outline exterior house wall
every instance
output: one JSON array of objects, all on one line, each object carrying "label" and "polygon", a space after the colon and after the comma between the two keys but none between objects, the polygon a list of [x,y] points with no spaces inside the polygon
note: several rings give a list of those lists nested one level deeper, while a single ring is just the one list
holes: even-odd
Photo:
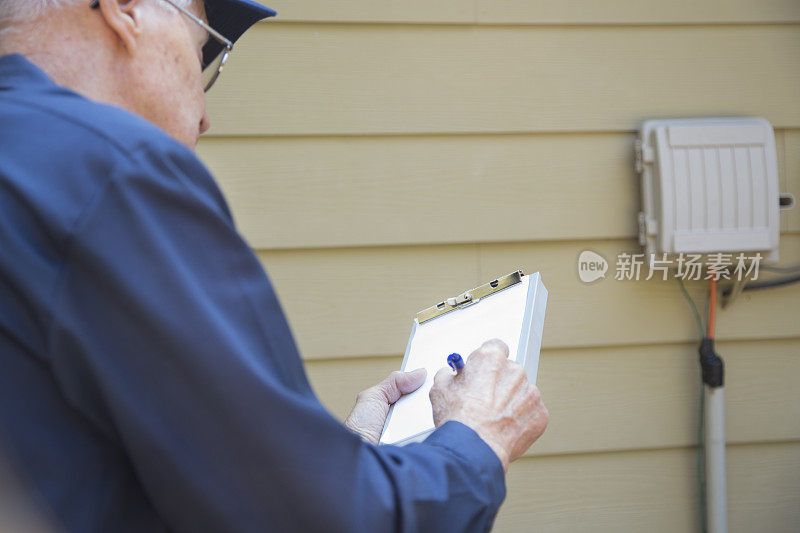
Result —
[{"label": "exterior house wall", "polygon": [[[414,313],[438,300],[517,269],[540,271],[550,292],[538,383],[552,418],[546,434],[509,470],[507,499],[496,522],[496,531],[693,531],[699,529],[696,444],[700,386],[695,321],[674,280],[620,281],[612,278],[616,255],[641,252],[636,240],[639,187],[633,168],[633,143],[638,125],[646,118],[730,115],[764,116],[775,126],[781,188],[800,198],[800,6],[797,0],[668,2],[626,0],[619,2],[508,0],[504,2],[315,0],[299,3],[273,1],[279,18],[256,25],[237,45],[208,103],[213,129],[200,141],[199,152],[220,182],[242,232],[267,267],[287,313],[317,394],[337,417],[344,419],[358,393],[400,366]],[[718,350],[726,362],[729,522],[731,531],[791,531],[800,520],[800,285],[747,293],[718,314]],[[781,264],[800,264],[800,209],[782,214]],[[612,263],[607,279],[583,285],[576,274],[577,256],[586,248],[598,252]],[[702,303],[707,284],[689,281],[689,292]]]}]

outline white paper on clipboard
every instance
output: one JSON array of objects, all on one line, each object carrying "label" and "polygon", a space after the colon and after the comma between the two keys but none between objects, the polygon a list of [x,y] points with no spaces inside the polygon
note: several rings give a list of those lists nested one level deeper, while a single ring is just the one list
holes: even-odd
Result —
[{"label": "white paper on clipboard", "polygon": [[401,369],[407,371],[423,367],[427,369],[426,381],[418,390],[402,398],[391,408],[379,443],[402,445],[423,440],[434,428],[431,404],[429,398],[434,376],[440,369],[447,366],[446,357],[453,352],[461,354],[465,359],[486,340],[497,338],[505,342],[509,348],[509,358],[524,366],[530,383],[536,383],[547,296],[547,292],[538,273],[525,276],[520,272],[519,281],[490,295],[480,298],[477,302],[457,308],[421,323],[419,318],[415,319]]}]

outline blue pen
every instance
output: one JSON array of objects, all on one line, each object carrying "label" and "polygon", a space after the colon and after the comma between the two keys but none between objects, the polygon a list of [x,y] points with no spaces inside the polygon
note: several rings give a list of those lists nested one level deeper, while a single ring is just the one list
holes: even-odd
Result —
[{"label": "blue pen", "polygon": [[464,361],[460,354],[456,353],[451,353],[447,358],[447,362],[450,367],[457,372],[463,369],[465,365]]}]

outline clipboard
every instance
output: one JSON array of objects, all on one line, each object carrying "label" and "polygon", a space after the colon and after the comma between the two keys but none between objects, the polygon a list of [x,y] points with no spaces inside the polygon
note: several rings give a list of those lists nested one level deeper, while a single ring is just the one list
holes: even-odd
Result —
[{"label": "clipboard", "polygon": [[403,445],[424,440],[435,428],[429,394],[436,372],[447,365],[446,358],[452,352],[460,353],[465,359],[486,340],[498,337],[509,346],[509,358],[524,366],[530,383],[536,383],[547,299],[547,291],[538,272],[527,276],[519,270],[443,301],[419,312],[414,321],[401,368],[404,372],[423,367],[427,369],[426,381],[418,390],[403,397],[391,407],[380,440],[380,444]]}]

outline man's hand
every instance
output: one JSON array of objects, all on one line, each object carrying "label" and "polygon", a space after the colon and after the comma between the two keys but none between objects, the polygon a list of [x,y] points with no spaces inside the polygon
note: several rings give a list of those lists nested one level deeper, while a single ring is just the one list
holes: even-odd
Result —
[{"label": "man's hand", "polygon": [[434,423],[437,427],[449,420],[459,421],[472,428],[496,452],[507,472],[509,463],[521,456],[545,430],[548,420],[548,412],[541,400],[539,390],[527,380],[524,368],[517,363],[508,360],[508,347],[504,342],[494,339],[486,342],[470,355],[464,368],[456,375],[447,366],[436,373],[430,394],[433,410]]},{"label": "man's hand", "polygon": [[400,399],[402,395],[410,393],[416,390],[424,383],[427,372],[424,367],[410,372],[394,371],[386,378],[376,385],[363,391],[358,394],[355,406],[345,422],[345,426],[371,444],[378,444],[390,406]]}]

